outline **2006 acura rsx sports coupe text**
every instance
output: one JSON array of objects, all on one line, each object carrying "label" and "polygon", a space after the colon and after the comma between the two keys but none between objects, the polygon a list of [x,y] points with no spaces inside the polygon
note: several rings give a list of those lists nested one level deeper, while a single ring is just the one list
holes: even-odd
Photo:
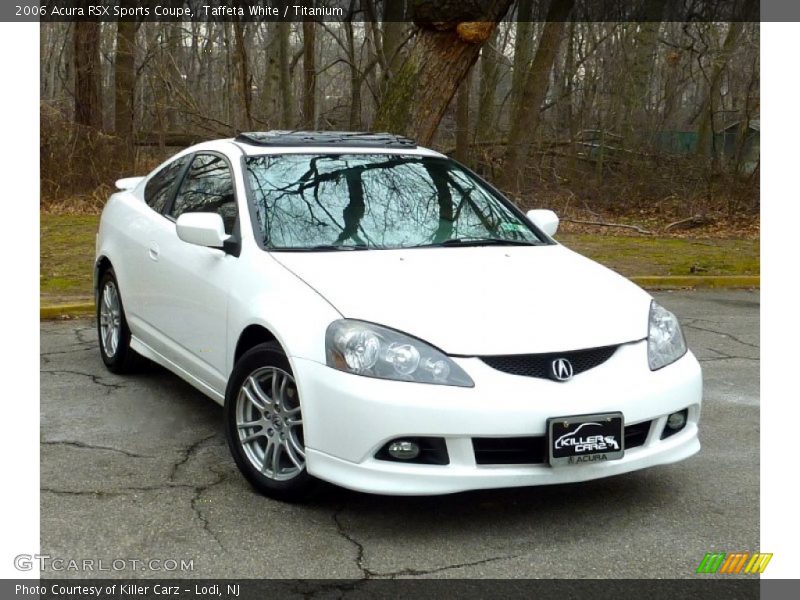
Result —
[{"label": "2006 acura rsx sports coupe text", "polygon": [[533,210],[525,215],[482,179],[452,160],[396,135],[330,132],[268,132],[203,143],[180,152],[146,177],[121,179],[104,210],[98,234],[95,273],[98,333],[103,362],[115,373],[130,371],[143,356],[169,369],[222,405],[229,448],[241,472],[261,493],[288,500],[305,497],[318,479],[361,491],[391,494],[439,494],[474,489],[584,481],[682,460],[697,452],[702,386],[700,365],[686,346],[677,318],[631,282],[553,241],[559,219],[549,210]]}]

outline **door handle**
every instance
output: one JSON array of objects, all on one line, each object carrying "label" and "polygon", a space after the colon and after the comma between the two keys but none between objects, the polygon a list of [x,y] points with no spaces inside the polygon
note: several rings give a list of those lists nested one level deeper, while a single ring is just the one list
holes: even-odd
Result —
[{"label": "door handle", "polygon": [[156,261],[158,260],[159,252],[159,248],[157,244],[153,242],[150,246],[148,252],[149,256],[152,260]]}]

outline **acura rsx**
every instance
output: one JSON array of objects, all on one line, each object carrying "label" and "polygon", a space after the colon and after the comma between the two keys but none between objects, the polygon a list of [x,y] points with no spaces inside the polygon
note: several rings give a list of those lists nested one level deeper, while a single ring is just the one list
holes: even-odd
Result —
[{"label": "acura rsx", "polygon": [[687,347],[677,318],[636,285],[554,241],[559,218],[549,209],[523,212],[479,176],[440,153],[417,146],[411,139],[388,134],[270,131],[203,143],[179,152],[147,176],[121,179],[103,211],[96,244],[95,283],[98,339],[103,362],[113,373],[131,372],[144,357],[165,367],[223,406],[227,442],[239,470],[259,492],[290,501],[307,497],[319,479],[359,491],[389,494],[436,494],[478,489],[585,481],[681,460],[697,453],[702,384],[700,365]]}]

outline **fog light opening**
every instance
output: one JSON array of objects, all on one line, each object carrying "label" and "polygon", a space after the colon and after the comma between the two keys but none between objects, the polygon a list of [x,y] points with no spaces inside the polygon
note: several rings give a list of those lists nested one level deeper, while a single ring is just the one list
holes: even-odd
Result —
[{"label": "fog light opening", "polygon": [[398,460],[412,460],[418,457],[420,453],[420,448],[418,444],[412,441],[406,440],[397,440],[389,444],[388,448],[388,452],[390,456]]},{"label": "fog light opening", "polygon": [[669,415],[667,421],[667,427],[673,431],[677,431],[681,429],[685,426],[686,422],[686,416],[685,411],[680,411]]},{"label": "fog light opening", "polygon": [[688,409],[685,409],[668,415],[667,419],[661,438],[663,439],[679,432],[686,426],[688,419]]}]

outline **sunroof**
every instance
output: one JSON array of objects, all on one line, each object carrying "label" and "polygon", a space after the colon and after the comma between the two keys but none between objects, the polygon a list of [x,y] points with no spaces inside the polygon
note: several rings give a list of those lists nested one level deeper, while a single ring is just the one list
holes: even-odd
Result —
[{"label": "sunroof", "polygon": [[315,146],[348,147],[401,148],[417,148],[416,142],[409,138],[388,133],[355,132],[339,131],[269,131],[267,132],[245,132],[238,135],[235,140],[244,144],[263,146]]}]

